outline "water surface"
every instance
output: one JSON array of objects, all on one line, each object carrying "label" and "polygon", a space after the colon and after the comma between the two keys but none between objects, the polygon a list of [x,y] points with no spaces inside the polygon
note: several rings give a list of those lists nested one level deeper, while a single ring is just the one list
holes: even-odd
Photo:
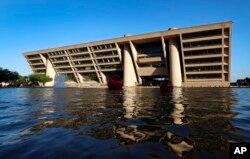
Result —
[{"label": "water surface", "polygon": [[194,88],[176,89],[172,92],[162,92],[158,89],[154,88],[134,88],[117,91],[111,91],[107,89],[60,88],[56,89],[50,88],[5,88],[0,90],[0,158],[85,158],[96,158],[100,159],[105,158],[144,158],[228,158],[229,142],[250,142],[250,89],[245,88],[236,88],[232,89],[228,88]]}]

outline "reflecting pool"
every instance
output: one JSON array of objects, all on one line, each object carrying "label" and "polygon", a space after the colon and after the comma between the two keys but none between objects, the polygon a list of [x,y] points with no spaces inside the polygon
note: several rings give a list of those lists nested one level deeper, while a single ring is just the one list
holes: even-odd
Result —
[{"label": "reflecting pool", "polygon": [[228,158],[229,154],[229,142],[250,142],[250,88],[182,88],[174,89],[173,92],[161,92],[160,89],[152,88],[132,88],[115,91],[111,91],[107,89],[87,88],[2,88],[0,92],[0,158],[94,158],[125,158],[134,158],[138,159],[143,158],[209,158]]}]

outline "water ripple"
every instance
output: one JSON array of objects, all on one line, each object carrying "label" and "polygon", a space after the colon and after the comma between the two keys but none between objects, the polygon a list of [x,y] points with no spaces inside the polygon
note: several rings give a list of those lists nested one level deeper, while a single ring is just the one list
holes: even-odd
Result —
[{"label": "water ripple", "polygon": [[172,92],[162,92],[158,89],[144,88],[133,88],[116,91],[110,91],[106,89],[90,89],[68,88],[62,89],[44,88],[40,89],[34,88],[15,88],[10,89],[0,89],[0,158],[73,158],[83,158],[87,157],[94,158],[176,158],[180,157],[189,158],[200,158],[207,157],[228,158],[229,142],[235,142],[250,141],[250,119],[249,115],[250,107],[249,102],[250,89],[205,88],[196,88],[176,89]]}]

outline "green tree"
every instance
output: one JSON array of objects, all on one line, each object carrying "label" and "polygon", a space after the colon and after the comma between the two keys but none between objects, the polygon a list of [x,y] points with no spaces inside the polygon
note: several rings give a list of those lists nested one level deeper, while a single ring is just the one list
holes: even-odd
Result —
[{"label": "green tree", "polygon": [[4,73],[3,74],[3,70],[4,69],[0,68],[0,83],[4,82],[3,81]]},{"label": "green tree", "polygon": [[22,84],[23,84],[23,85],[28,83],[29,81],[28,77],[26,76],[19,76],[19,77],[16,81],[19,85]]},{"label": "green tree", "polygon": [[30,75],[29,76],[29,80],[34,83],[35,82],[39,82],[43,83],[43,85],[47,82],[53,81],[51,80],[53,79],[43,74],[32,74]]},{"label": "green tree", "polygon": [[4,69],[0,68],[0,82],[15,82],[18,78],[19,80],[20,75],[16,72],[11,71],[7,69]]},{"label": "green tree", "polygon": [[250,86],[250,78],[246,77],[248,78],[245,78],[245,80],[248,86]]},{"label": "green tree", "polygon": [[19,79],[20,75],[16,72],[10,72],[9,77],[9,81],[11,82],[15,82]]}]

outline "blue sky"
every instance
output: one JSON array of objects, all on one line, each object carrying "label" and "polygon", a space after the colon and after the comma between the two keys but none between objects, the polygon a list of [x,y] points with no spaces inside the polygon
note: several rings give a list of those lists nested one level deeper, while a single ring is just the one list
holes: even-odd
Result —
[{"label": "blue sky", "polygon": [[61,46],[81,43],[123,36],[125,34],[137,34],[164,30],[174,26],[179,28],[232,20],[233,22],[232,62],[232,82],[239,78],[250,77],[250,28],[250,1],[246,0],[145,0],[1,0],[0,5],[0,67],[7,68],[14,71],[18,71],[22,75],[27,75],[32,72],[21,53],[24,52]]}]

